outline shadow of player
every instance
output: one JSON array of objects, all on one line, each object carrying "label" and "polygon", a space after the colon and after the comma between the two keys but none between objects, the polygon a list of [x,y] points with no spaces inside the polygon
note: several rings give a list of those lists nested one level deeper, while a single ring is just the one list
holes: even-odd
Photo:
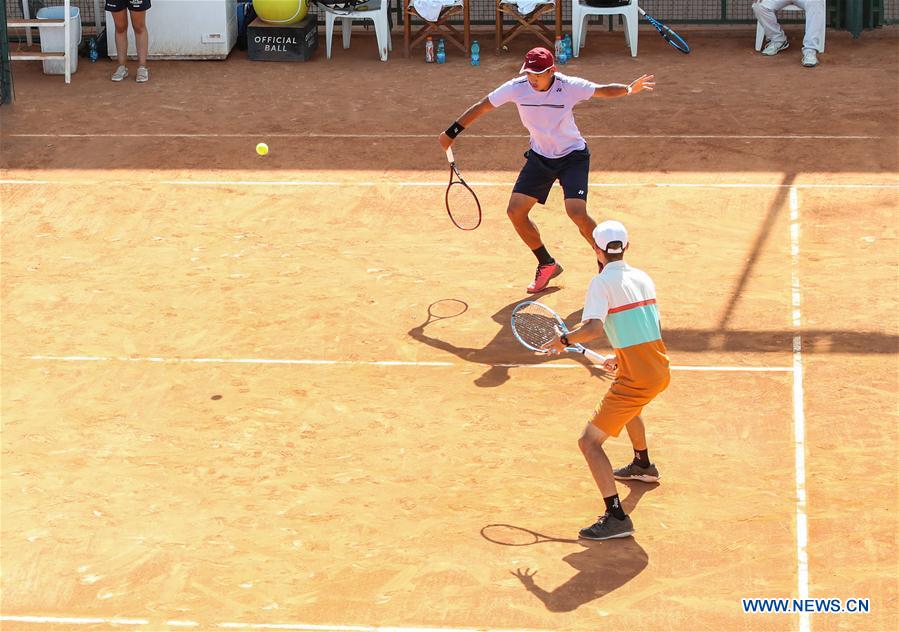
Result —
[{"label": "shadow of player", "polygon": [[[440,350],[448,352],[467,362],[485,365],[487,369],[473,381],[479,387],[495,387],[503,384],[510,379],[509,369],[520,365],[535,365],[557,360],[558,356],[542,355],[524,348],[513,335],[511,327],[511,315],[516,305],[526,300],[533,300],[533,295],[508,304],[496,311],[490,318],[501,326],[492,339],[481,348],[461,347],[426,334],[427,321],[409,330],[408,335],[418,341]],[[574,354],[566,354],[585,366],[592,376],[602,379],[611,379],[611,375],[592,363],[582,355]],[[579,323],[582,310],[576,310],[563,319],[570,324]],[[541,298],[558,291],[557,287],[539,294]]]}]

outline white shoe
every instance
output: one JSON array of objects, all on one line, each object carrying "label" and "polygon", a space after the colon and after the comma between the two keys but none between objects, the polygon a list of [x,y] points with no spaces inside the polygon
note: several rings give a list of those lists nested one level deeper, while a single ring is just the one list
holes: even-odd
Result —
[{"label": "white shoe", "polygon": [[128,76],[128,71],[127,67],[123,65],[119,65],[111,77],[112,82],[113,81],[119,82]]},{"label": "white shoe", "polygon": [[148,69],[144,66],[140,66],[137,70],[136,77],[135,81],[140,83],[147,82],[149,79],[149,73]]},{"label": "white shoe", "polygon": [[766,47],[762,51],[762,55],[772,56],[789,47],[789,40],[784,40],[781,42],[770,41]]},{"label": "white shoe", "polygon": [[817,55],[816,50],[812,49],[803,49],[802,65],[805,67],[815,67],[818,63]]}]

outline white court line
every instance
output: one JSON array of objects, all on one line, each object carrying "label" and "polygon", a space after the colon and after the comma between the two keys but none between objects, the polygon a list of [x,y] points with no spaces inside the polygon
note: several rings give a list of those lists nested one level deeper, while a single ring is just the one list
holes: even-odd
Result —
[{"label": "white court line", "polygon": [[[231,182],[215,181],[171,180],[156,181],[160,184],[179,186],[217,186],[221,185],[234,186],[304,186],[319,187],[350,186],[371,187],[386,184],[390,182],[358,181],[345,182],[339,181],[236,181]],[[449,183],[442,183],[445,186]]]},{"label": "white court line", "polygon": [[[794,439],[795,443],[795,480],[797,501],[796,510],[796,545],[798,594],[800,600],[809,599],[808,534],[805,458],[805,421],[803,375],[801,325],[801,288],[798,269],[800,258],[800,229],[798,191],[792,187],[789,193],[790,219],[791,285],[792,325],[796,331],[792,343]],[[800,632],[810,632],[810,620],[808,612],[799,612]]]},{"label": "white court line", "polygon": [[134,626],[141,625],[147,625],[151,622],[145,619],[123,618],[69,617],[31,616],[22,616],[4,615],[0,617],[0,621],[4,621],[30,623],[39,623],[62,624],[86,625],[95,624],[128,625]]},{"label": "white court line", "polygon": [[[225,181],[221,180],[142,180],[141,185],[232,187],[240,186],[255,187],[273,187],[277,186],[290,187],[363,187],[386,186],[413,187],[433,187],[446,188],[448,181],[420,181],[404,182],[292,180],[285,181],[243,180]],[[789,185],[778,183],[673,183],[634,182],[632,183],[591,183],[590,188],[647,188],[651,187],[666,188],[776,189],[785,188],[808,189],[899,189],[899,183],[821,184],[799,184]],[[135,182],[126,180],[81,179],[37,180],[13,179],[0,179],[0,185],[23,186],[45,186],[66,185],[70,186],[105,185],[129,185]],[[470,186],[487,187],[513,187],[515,182],[469,182]]]},{"label": "white court line", "polygon": [[[304,359],[229,358],[185,358],[106,356],[76,356],[32,355],[25,358],[34,361],[57,362],[113,362],[136,363],[191,364],[235,364],[260,365],[340,366],[422,367],[445,367],[466,366],[472,363],[464,363],[433,361],[403,361],[383,360],[379,361]],[[794,368],[786,366],[761,367],[757,366],[714,366],[692,365],[672,365],[670,369],[678,371],[709,372],[791,372]],[[504,363],[491,364],[475,363],[494,367],[536,369],[576,369],[584,365],[573,363],[561,363],[550,362],[538,364]]]},{"label": "white court line", "polygon": [[[9,138],[226,138],[246,138],[253,139],[290,138],[300,139],[304,138],[345,139],[351,138],[389,140],[393,138],[423,138],[436,140],[439,133],[416,134],[406,133],[367,134],[361,133],[272,133],[261,131],[250,133],[19,133],[2,135]],[[896,136],[872,135],[852,135],[802,134],[782,135],[762,134],[756,135],[744,134],[594,134],[582,136],[586,139],[683,139],[706,140],[880,140]],[[523,134],[466,134],[465,138],[494,139],[524,139],[529,137]]]},{"label": "white court line", "polygon": [[[210,626],[225,629],[292,630],[329,632],[513,632],[497,628],[480,627],[474,628],[428,627],[410,627],[388,626],[309,624],[299,623],[258,623],[236,622],[218,622]],[[107,624],[121,626],[129,626],[149,625],[150,621],[144,619],[126,618],[66,617],[2,615],[0,621],[28,623],[82,625]],[[185,620],[169,620],[165,624],[176,627],[197,627],[202,625],[198,622]],[[532,629],[515,628],[515,632],[538,632]]]}]

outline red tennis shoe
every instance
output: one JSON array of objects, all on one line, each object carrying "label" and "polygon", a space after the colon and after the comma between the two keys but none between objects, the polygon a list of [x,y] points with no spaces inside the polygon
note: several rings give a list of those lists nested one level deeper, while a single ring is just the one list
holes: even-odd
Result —
[{"label": "red tennis shoe", "polygon": [[560,275],[563,271],[562,266],[556,262],[550,264],[538,265],[534,280],[525,290],[529,293],[537,293],[543,291],[547,286],[550,280]]}]

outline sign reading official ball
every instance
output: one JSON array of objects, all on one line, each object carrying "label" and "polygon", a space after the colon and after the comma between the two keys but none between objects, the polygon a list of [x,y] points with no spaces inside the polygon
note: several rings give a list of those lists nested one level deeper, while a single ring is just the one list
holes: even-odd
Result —
[{"label": "sign reading official ball", "polygon": [[258,18],[248,25],[247,30],[248,56],[250,60],[269,61],[307,61],[312,57],[317,45],[317,27],[315,15],[309,15],[297,24],[285,26],[267,23]]}]

